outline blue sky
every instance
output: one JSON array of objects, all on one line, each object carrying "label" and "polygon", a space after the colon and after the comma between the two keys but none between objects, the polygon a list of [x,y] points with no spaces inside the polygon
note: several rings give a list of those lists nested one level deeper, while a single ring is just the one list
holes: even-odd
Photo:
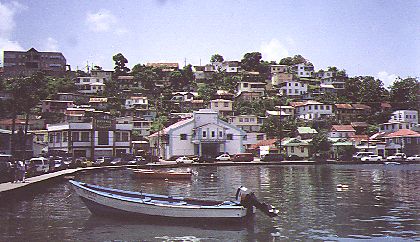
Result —
[{"label": "blue sky", "polygon": [[380,78],[388,86],[396,76],[420,76],[420,1],[399,1],[388,0],[378,1],[359,0],[347,1],[343,0],[331,1],[219,1],[167,0],[133,1],[64,1],[36,0],[28,1],[18,0],[14,1],[0,0],[0,50],[26,50],[33,47],[40,51],[62,51],[73,69],[83,69],[87,61],[108,69],[113,69],[112,56],[121,52],[128,60],[130,69],[134,64],[152,62],[178,62],[183,65],[184,61],[196,65],[208,63],[211,55],[218,53],[224,56],[225,60],[240,60],[245,53],[257,51],[262,52],[264,61],[279,60],[284,57],[300,54],[311,61],[317,70],[333,65],[346,70],[350,76],[361,75],[370,75]]}]

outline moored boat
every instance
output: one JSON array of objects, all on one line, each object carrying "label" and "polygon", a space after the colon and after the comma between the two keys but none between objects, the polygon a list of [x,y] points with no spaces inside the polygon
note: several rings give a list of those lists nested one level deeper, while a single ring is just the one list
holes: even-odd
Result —
[{"label": "moored boat", "polygon": [[253,193],[246,193],[247,189],[243,187],[238,188],[235,201],[221,201],[203,200],[146,193],[120,190],[108,188],[71,180],[70,182],[76,192],[92,213],[103,215],[127,215],[134,216],[141,219],[153,218],[174,219],[203,220],[203,221],[216,220],[243,221],[252,216],[257,208],[267,215],[271,217],[277,216],[278,211],[274,207],[258,201]]},{"label": "moored boat", "polygon": [[132,172],[133,177],[137,178],[146,179],[191,179],[191,178],[193,174],[191,170],[184,171],[168,170],[167,171],[161,170],[141,169],[130,169]]}]

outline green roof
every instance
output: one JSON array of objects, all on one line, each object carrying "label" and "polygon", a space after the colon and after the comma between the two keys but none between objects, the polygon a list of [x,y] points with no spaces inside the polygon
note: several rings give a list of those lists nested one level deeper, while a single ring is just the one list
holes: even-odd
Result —
[{"label": "green roof", "polygon": [[298,127],[297,129],[299,134],[317,134],[318,132],[316,130],[309,127]]}]

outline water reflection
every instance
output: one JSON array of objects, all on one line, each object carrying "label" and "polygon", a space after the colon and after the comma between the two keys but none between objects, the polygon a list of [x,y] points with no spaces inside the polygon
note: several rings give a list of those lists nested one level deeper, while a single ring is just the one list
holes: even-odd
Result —
[{"label": "water reflection", "polygon": [[154,181],[132,179],[128,170],[110,170],[77,174],[76,179],[95,184],[121,189],[218,200],[227,200],[234,199],[236,188],[243,185],[253,190],[258,197],[280,208],[279,217],[272,219],[257,213],[253,227],[245,226],[233,228],[229,225],[219,224],[215,227],[198,225],[162,224],[107,218],[92,216],[78,197],[73,194],[68,183],[61,183],[47,187],[46,192],[18,201],[12,201],[0,204],[0,241],[34,241],[69,240],[98,241],[109,240],[188,241],[257,241],[312,240],[369,239],[375,238],[410,239],[419,239],[420,211],[420,192],[417,184],[420,179],[420,165],[385,166],[381,165],[319,165],[315,166],[276,166],[198,167],[193,170],[199,174],[190,181]]}]

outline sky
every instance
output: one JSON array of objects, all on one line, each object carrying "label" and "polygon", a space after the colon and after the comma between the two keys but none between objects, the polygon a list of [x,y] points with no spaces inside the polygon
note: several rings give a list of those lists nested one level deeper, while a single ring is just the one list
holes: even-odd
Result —
[{"label": "sky", "polygon": [[221,54],[225,60],[241,60],[245,53],[258,51],[262,53],[263,60],[276,62],[285,57],[300,54],[314,64],[316,70],[334,66],[346,70],[349,76],[369,75],[381,79],[387,88],[397,76],[404,77],[420,77],[420,1],[402,0],[398,1],[390,0],[324,0],[256,1],[220,0],[207,1],[187,0],[98,1],[75,0],[64,1],[58,0],[18,0],[14,1],[0,0],[0,50],[27,50],[33,47],[39,51],[57,51],[62,52],[73,70],[86,68],[87,63],[101,66],[107,70],[112,70],[114,65],[112,56],[121,52],[128,60],[128,67],[149,62],[178,62],[182,67],[185,63],[194,65],[207,64],[213,54]]}]

